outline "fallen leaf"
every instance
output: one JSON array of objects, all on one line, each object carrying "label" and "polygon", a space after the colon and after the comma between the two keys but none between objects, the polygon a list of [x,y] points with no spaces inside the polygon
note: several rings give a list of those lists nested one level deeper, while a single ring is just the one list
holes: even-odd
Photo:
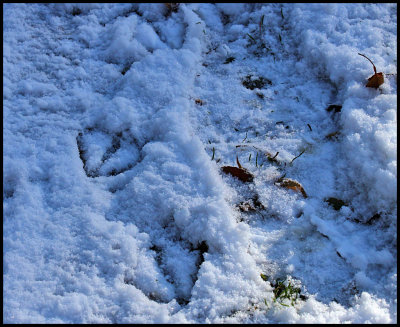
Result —
[{"label": "fallen leaf", "polygon": [[222,166],[222,171],[227,174],[229,174],[235,177],[244,182],[252,182],[253,180],[253,175],[245,169],[244,168],[240,168],[229,166],[224,166],[223,168]]},{"label": "fallen leaf", "polygon": [[382,72],[377,73],[376,67],[375,66],[371,60],[366,56],[360,53],[358,53],[359,55],[364,57],[368,60],[370,61],[373,66],[374,71],[374,75],[368,78],[368,83],[367,81],[366,87],[370,87],[377,88],[382,84],[384,83],[384,79],[383,74]]},{"label": "fallen leaf", "polygon": [[202,106],[204,103],[201,99],[195,99],[195,103],[198,105]]},{"label": "fallen leaf", "polygon": [[377,88],[384,83],[384,79],[383,74],[382,72],[375,74],[369,78],[368,77],[368,82],[366,85],[366,87],[370,87]]},{"label": "fallen leaf", "polygon": [[305,199],[306,197],[307,199],[307,195],[304,189],[300,183],[296,181],[286,178],[282,178],[284,179],[280,179],[279,182],[276,182],[276,185],[299,192],[301,192]]}]

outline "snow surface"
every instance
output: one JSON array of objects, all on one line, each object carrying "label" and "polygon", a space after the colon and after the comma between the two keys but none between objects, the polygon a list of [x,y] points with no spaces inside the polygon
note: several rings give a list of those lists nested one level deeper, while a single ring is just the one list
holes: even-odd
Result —
[{"label": "snow surface", "polygon": [[[180,4],[175,12],[163,4],[69,4],[3,4],[3,311],[5,323],[395,323],[397,319],[397,4]],[[277,278],[300,287],[302,296],[295,303],[274,301]],[[255,179],[247,184],[222,172],[221,166],[236,166],[236,156]],[[357,53],[366,54],[385,75],[385,82],[377,89],[364,87],[373,72],[372,65]],[[307,195],[276,185],[282,176],[300,182]],[[261,203],[255,210],[239,211],[239,204],[250,200]],[[344,201],[338,211],[326,201],[330,197]],[[339,112],[325,110],[331,104],[343,106]]]}]

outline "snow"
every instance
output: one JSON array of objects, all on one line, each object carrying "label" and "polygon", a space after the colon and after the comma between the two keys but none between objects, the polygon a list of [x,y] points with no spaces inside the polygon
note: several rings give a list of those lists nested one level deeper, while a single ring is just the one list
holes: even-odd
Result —
[{"label": "snow", "polygon": [[[397,315],[397,4],[219,4],[192,3],[169,8],[163,4],[10,4],[3,4],[3,310],[5,323],[396,323]],[[248,184],[222,172],[222,166],[237,166],[237,161],[255,177]],[[357,54],[366,54],[386,79],[378,89],[364,87],[373,70],[370,62]],[[277,293],[279,280],[300,289],[300,298],[283,298]],[[305,191],[283,187],[282,177],[299,183]],[[332,104],[342,106],[338,112],[325,110]]]}]

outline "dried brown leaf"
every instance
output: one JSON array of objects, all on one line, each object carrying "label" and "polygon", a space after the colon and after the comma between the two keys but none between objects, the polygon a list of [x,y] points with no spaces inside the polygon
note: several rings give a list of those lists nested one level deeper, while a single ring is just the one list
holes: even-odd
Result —
[{"label": "dried brown leaf", "polygon": [[384,79],[383,74],[382,72],[375,74],[369,78],[368,77],[368,82],[366,85],[366,87],[370,87],[377,88],[384,83]]},{"label": "dried brown leaf", "polygon": [[288,188],[286,189],[291,189],[298,192],[301,192],[305,199],[306,197],[307,199],[307,195],[304,189],[300,183],[294,180],[286,178],[284,178],[278,183],[275,184],[278,185],[278,186]]},{"label": "dried brown leaf", "polygon": [[370,61],[373,66],[374,71],[374,75],[369,78],[368,77],[368,82],[366,85],[366,87],[370,87],[377,88],[382,84],[384,83],[384,79],[383,74],[382,72],[377,73],[376,67],[375,66],[373,62],[366,56],[364,54],[358,53],[359,55],[364,57],[368,60]]},{"label": "dried brown leaf", "polygon": [[240,168],[229,166],[224,166],[223,168],[222,166],[222,171],[227,174],[229,174],[235,177],[244,182],[252,182],[253,180],[253,175],[245,169],[244,168]]}]

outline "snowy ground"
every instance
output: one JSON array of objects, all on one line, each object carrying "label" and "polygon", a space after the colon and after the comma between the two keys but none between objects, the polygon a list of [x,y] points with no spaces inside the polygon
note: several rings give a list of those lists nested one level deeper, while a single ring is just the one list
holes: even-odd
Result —
[{"label": "snowy ground", "polygon": [[[202,3],[169,8],[163,4],[4,4],[3,9],[3,160],[3,303],[4,323],[393,323],[397,322],[397,4],[206,4]],[[254,178],[245,183],[221,170],[225,166],[237,166],[236,157]],[[358,53],[367,55],[386,79],[378,89],[364,87],[373,70],[370,62]],[[282,177],[299,182],[294,189],[287,188]],[[289,282],[301,291],[296,293]]]}]

